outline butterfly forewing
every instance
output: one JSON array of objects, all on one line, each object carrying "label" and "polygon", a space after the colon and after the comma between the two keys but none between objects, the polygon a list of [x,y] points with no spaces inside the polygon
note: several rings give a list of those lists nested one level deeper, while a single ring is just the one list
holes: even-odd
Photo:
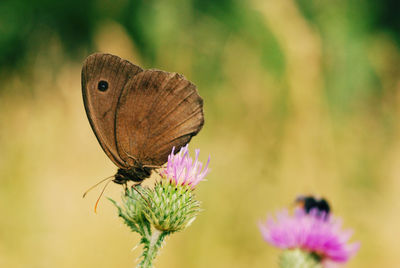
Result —
[{"label": "butterfly forewing", "polygon": [[116,142],[115,127],[115,118],[119,98],[128,81],[137,74],[144,70],[139,67],[118,57],[110,54],[96,53],[87,57],[83,65],[82,72],[82,90],[85,109],[92,128],[101,146],[105,152],[114,163],[121,168],[129,168],[121,158],[118,153]]},{"label": "butterfly forewing", "polygon": [[144,165],[161,165],[165,163],[169,154],[175,145],[177,151],[183,146],[189,142],[192,137],[198,133],[204,124],[203,109],[203,101],[197,92],[196,87],[182,76],[178,74],[165,72],[157,70],[145,70],[132,78],[127,84],[122,92],[117,106],[116,119],[115,123],[117,146],[120,157],[130,165],[134,165],[135,160]]}]

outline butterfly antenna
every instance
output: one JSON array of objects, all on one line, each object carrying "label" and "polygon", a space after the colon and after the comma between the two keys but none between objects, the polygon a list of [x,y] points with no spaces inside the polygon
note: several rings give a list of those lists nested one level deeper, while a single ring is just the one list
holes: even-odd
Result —
[{"label": "butterfly antenna", "polygon": [[108,177],[104,179],[92,186],[87,190],[84,192],[83,197],[84,199],[85,197],[89,191],[90,191],[96,187],[100,184],[109,179],[113,178],[115,175]]},{"label": "butterfly antenna", "polygon": [[111,181],[111,180],[107,182],[103,188],[97,200],[94,208],[94,212],[97,213],[97,208],[100,200],[106,188]]}]

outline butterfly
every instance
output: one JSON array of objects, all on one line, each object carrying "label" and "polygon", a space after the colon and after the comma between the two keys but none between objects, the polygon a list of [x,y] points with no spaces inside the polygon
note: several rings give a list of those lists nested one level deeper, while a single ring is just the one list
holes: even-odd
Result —
[{"label": "butterfly", "polygon": [[96,53],[87,57],[83,63],[81,80],[84,106],[91,126],[97,139],[105,153],[118,168],[117,172],[113,177],[113,182],[124,185],[129,181],[140,183],[151,175],[153,170],[162,166],[166,161],[173,148],[177,151],[191,140],[201,129],[204,123],[203,106],[203,99],[199,96],[196,86],[180,74],[151,69],[146,70],[126,60],[114,55],[102,53]]}]

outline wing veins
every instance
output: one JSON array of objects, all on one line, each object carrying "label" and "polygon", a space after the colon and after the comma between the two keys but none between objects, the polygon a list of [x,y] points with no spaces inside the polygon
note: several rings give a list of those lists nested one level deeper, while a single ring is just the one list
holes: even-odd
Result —
[{"label": "wing veins", "polygon": [[[162,145],[158,145],[157,142],[164,138],[166,133],[167,133],[172,129],[177,128],[185,123],[190,120],[198,114],[199,110],[197,110],[194,112],[184,120],[174,125],[169,127],[169,128],[164,131],[164,135],[159,135],[157,139],[153,142],[153,146],[148,149],[150,149],[154,148],[155,145],[161,146]],[[184,134],[178,137],[177,138],[181,137],[181,136],[190,135],[193,131],[189,132],[191,133]],[[201,109],[200,110],[201,112]]]}]

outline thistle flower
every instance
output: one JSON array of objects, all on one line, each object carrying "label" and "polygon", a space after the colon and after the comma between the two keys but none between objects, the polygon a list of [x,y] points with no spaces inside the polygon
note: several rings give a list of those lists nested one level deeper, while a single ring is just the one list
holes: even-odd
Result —
[{"label": "thistle flower", "polygon": [[325,214],[317,209],[313,209],[308,213],[303,209],[296,209],[293,215],[289,215],[288,211],[284,210],[276,213],[276,219],[269,216],[265,222],[258,225],[265,241],[279,248],[288,250],[297,249],[310,253],[313,256],[326,267],[331,263],[346,263],[358,250],[360,245],[357,243],[347,244],[352,234],[352,230],[341,230],[341,220]]},{"label": "thistle flower", "polygon": [[175,147],[173,148],[171,153],[168,157],[168,161],[166,166],[161,172],[161,176],[164,178],[169,179],[170,183],[174,183],[176,185],[189,186],[193,190],[200,181],[202,181],[209,171],[208,167],[210,160],[210,156],[203,170],[203,165],[198,159],[198,157],[200,152],[199,148],[195,150],[195,161],[190,156],[188,150],[188,144],[187,146],[182,147],[179,153],[175,154],[174,155]]},{"label": "thistle flower", "polygon": [[193,190],[200,181],[204,179],[208,172],[209,159],[203,170],[203,165],[198,159],[200,150],[196,149],[196,156],[194,161],[190,156],[188,150],[188,144],[184,147],[182,147],[179,153],[174,154],[175,147],[168,157],[168,161],[165,168],[162,168],[161,175],[164,180],[156,184],[154,190],[146,192],[152,202],[151,206],[144,210],[147,218],[156,229],[167,232],[175,232],[184,229],[192,223],[200,210],[200,202],[195,199],[193,192],[187,189]]},{"label": "thistle flower", "polygon": [[143,246],[142,260],[137,267],[144,268],[152,267],[153,260],[155,259],[166,237],[189,226],[195,219],[200,209],[200,202],[196,200],[193,190],[200,181],[207,175],[209,160],[204,168],[202,163],[198,160],[199,150],[196,150],[196,156],[194,161],[189,155],[188,150],[188,145],[182,148],[178,154],[174,155],[174,148],[169,156],[166,167],[162,169],[161,174],[163,179],[152,188],[137,185],[127,188],[122,197],[122,205],[110,199],[118,209],[119,215],[127,226],[134,232],[139,233],[142,237],[140,241]]}]

